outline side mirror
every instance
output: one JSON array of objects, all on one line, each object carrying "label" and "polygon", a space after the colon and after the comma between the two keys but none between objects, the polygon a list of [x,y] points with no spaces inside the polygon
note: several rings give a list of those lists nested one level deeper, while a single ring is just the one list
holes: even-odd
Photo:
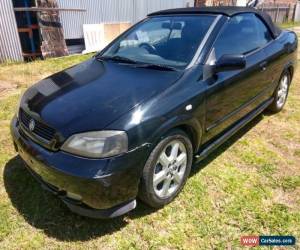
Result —
[{"label": "side mirror", "polygon": [[240,70],[245,68],[246,66],[246,61],[244,56],[242,55],[224,55],[216,62],[214,71],[215,73],[227,71]]}]

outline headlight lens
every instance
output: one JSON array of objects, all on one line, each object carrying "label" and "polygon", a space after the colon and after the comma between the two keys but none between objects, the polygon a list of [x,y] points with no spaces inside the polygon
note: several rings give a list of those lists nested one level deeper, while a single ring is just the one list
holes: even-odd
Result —
[{"label": "headlight lens", "polygon": [[93,132],[88,132],[84,133],[76,134],[70,137],[63,145],[61,149],[64,151],[77,155],[92,158],[104,158],[113,156],[118,155],[124,153],[128,151],[128,139],[127,134],[123,131],[97,131]]}]

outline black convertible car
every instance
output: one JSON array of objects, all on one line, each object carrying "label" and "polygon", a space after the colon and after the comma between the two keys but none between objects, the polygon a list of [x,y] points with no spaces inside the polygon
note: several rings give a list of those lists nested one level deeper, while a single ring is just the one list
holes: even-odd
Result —
[{"label": "black convertible car", "polygon": [[274,25],[269,16],[252,8],[222,7],[216,8],[198,8],[174,9],[153,13],[120,36],[97,55],[83,63],[48,77],[27,90],[21,99],[18,111],[12,122],[11,131],[16,149],[28,168],[44,187],[59,196],[71,210],[83,215],[98,218],[119,216],[135,208],[137,197],[152,207],[159,208],[171,202],[182,189],[189,175],[193,161],[200,160],[208,154],[265,109],[276,113],[283,110],[296,66],[297,47],[298,43],[295,33],[281,30]]}]

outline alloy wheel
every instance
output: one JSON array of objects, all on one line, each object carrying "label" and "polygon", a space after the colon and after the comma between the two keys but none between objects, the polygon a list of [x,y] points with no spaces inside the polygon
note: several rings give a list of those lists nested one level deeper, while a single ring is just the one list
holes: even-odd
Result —
[{"label": "alloy wheel", "polygon": [[164,199],[169,197],[173,195],[177,190],[180,186],[183,181],[187,165],[187,150],[184,144],[179,140],[173,140],[163,149],[157,161],[156,165],[154,169],[153,180],[153,187],[155,192],[157,196]]},{"label": "alloy wheel", "polygon": [[289,81],[289,80],[287,75],[284,75],[281,80],[280,83],[277,94],[277,106],[278,108],[282,108],[284,105],[286,101],[288,93]]}]

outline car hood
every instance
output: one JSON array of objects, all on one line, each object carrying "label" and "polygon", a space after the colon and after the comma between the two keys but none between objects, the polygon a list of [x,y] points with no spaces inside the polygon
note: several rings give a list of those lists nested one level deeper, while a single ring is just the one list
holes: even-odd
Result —
[{"label": "car hood", "polygon": [[39,82],[27,90],[24,95],[21,102],[21,107],[26,111],[40,118],[43,122],[59,131],[62,135],[67,136],[76,133],[102,129],[140,103],[161,92],[177,81],[183,73],[175,71],[166,71],[142,68],[138,68],[128,65],[120,64],[112,62],[102,62],[93,58],[76,66],[55,74]]}]

